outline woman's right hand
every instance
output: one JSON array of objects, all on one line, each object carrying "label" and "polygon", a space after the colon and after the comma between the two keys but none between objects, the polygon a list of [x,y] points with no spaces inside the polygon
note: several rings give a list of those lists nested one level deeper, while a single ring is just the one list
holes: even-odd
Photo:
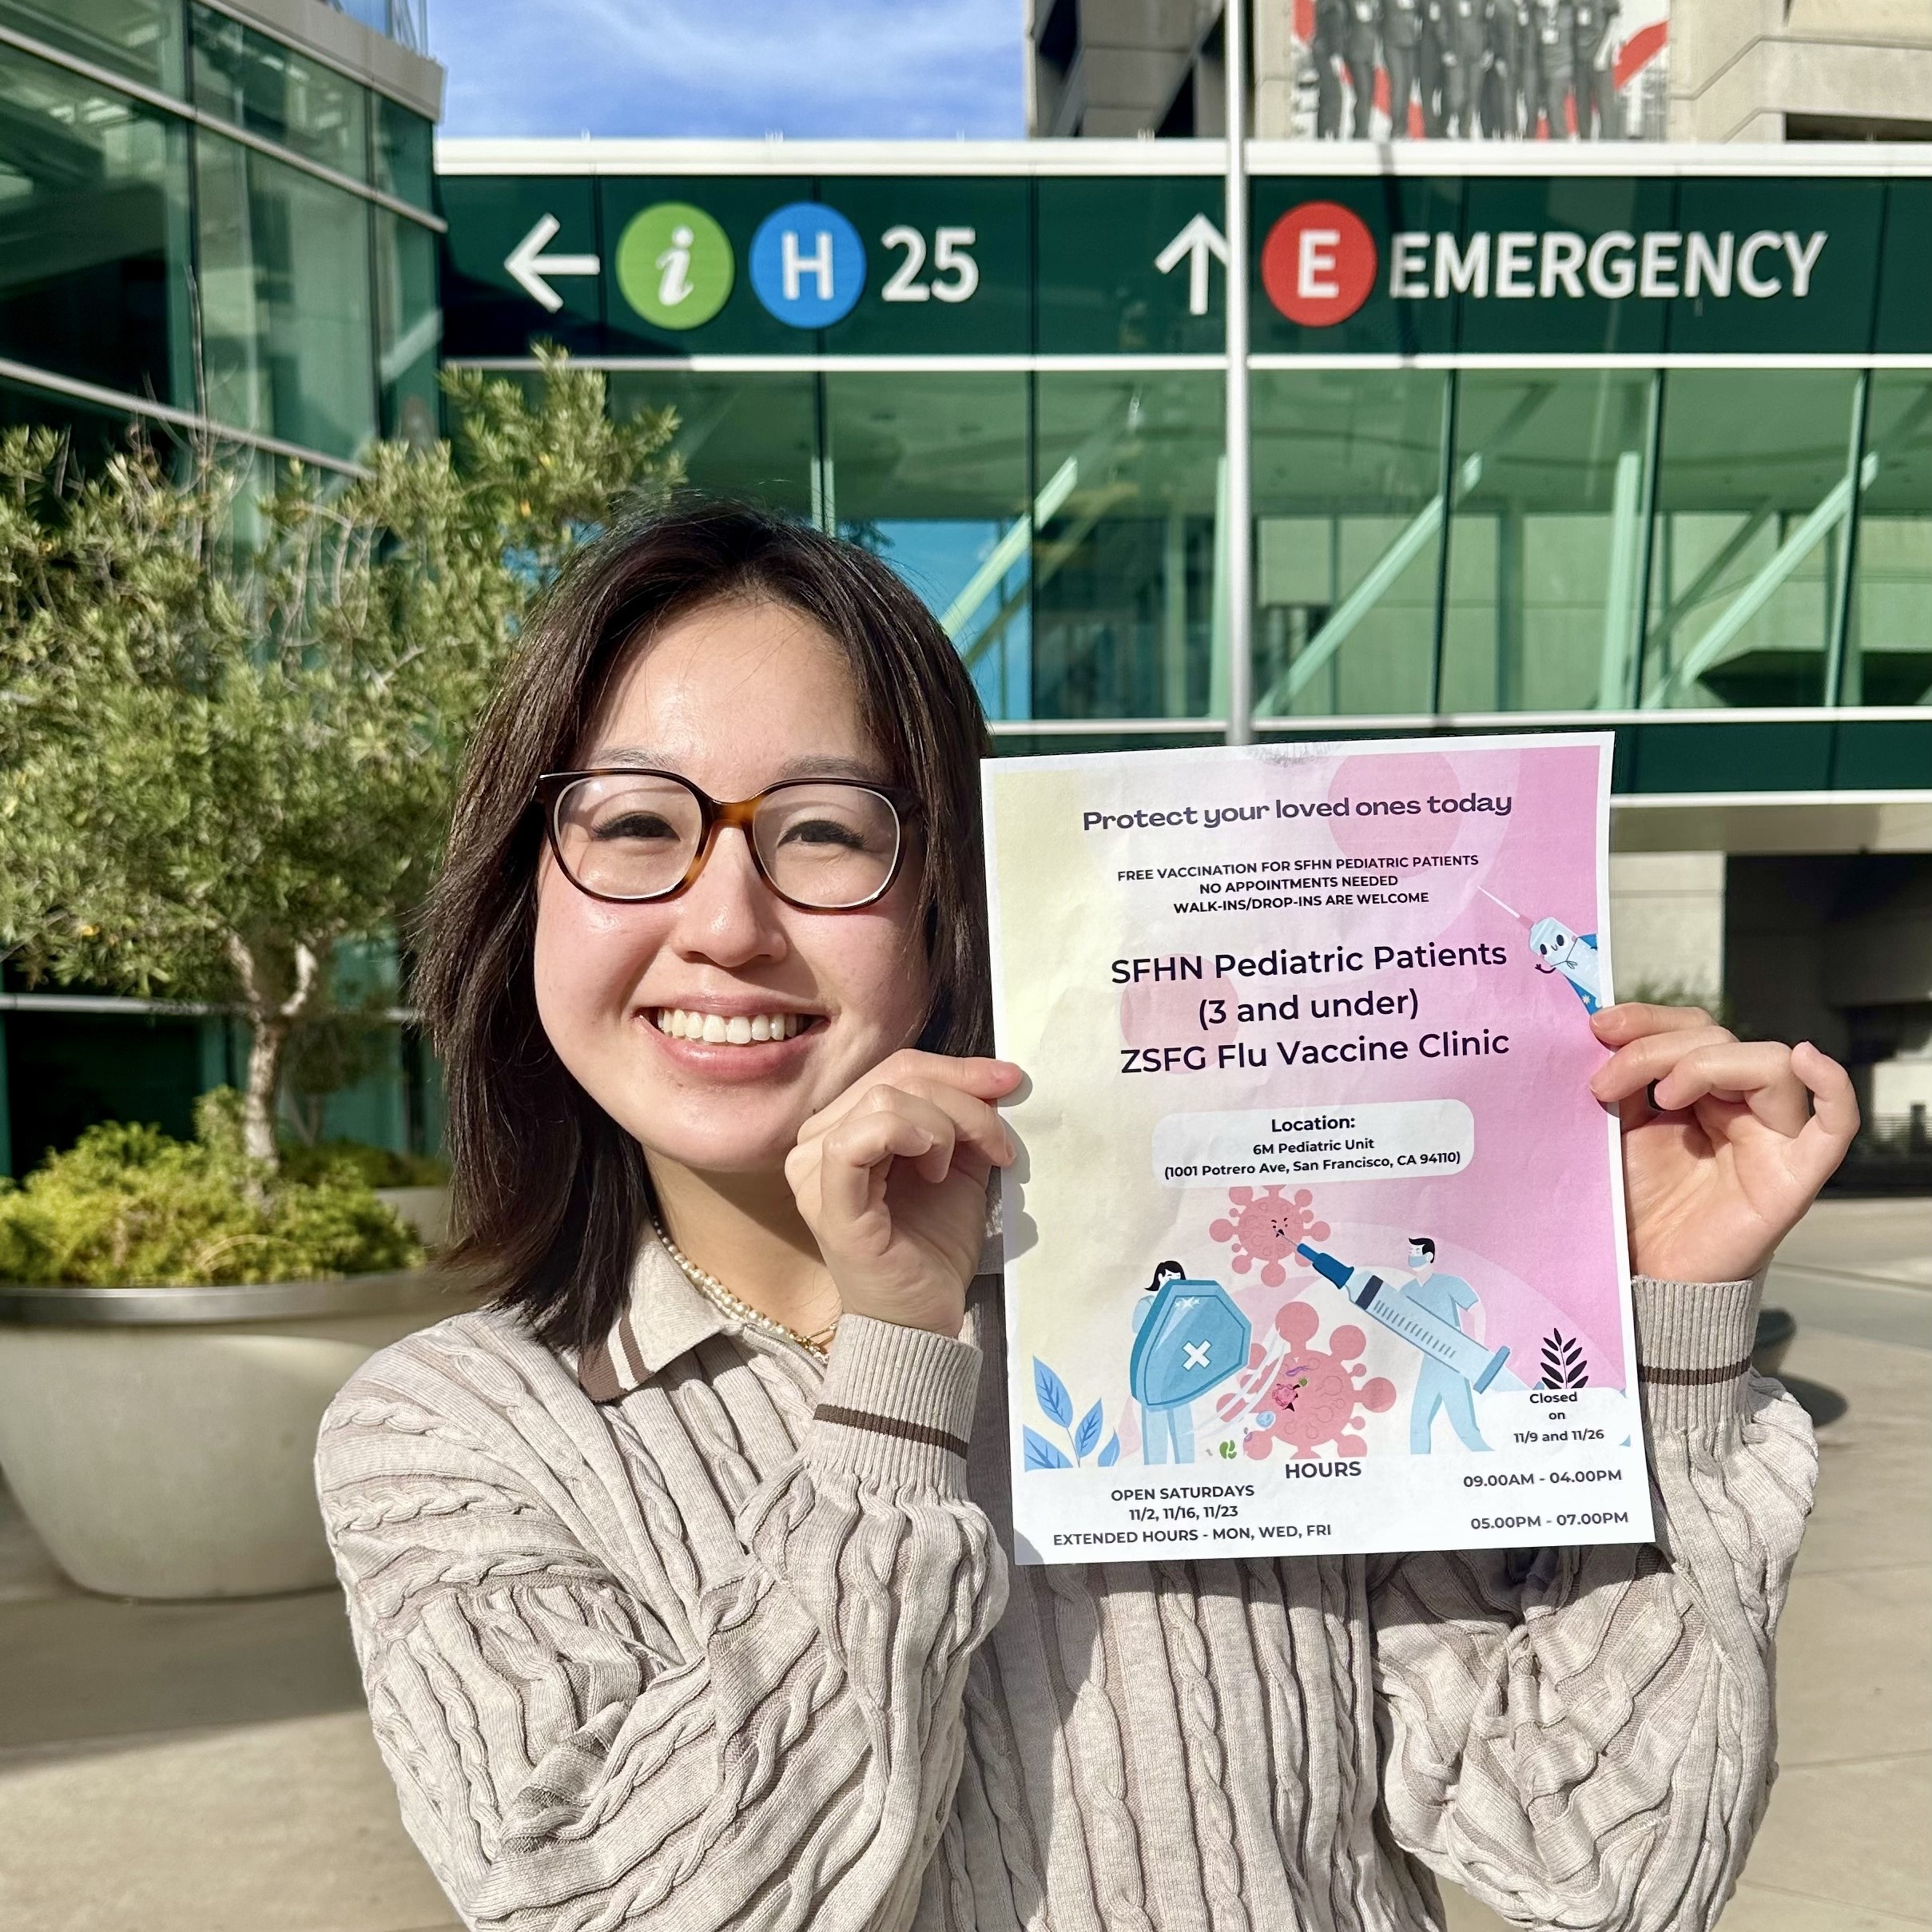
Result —
[{"label": "woman's right hand", "polygon": [[906,1048],[889,1056],[805,1123],[785,1166],[786,1178],[837,1289],[843,1311],[956,1337],[963,1323],[965,1294],[984,1244],[988,1175],[1014,1159],[1014,1144],[993,1103],[1012,1093],[1024,1077],[1019,1067],[991,1058],[957,1059]]}]

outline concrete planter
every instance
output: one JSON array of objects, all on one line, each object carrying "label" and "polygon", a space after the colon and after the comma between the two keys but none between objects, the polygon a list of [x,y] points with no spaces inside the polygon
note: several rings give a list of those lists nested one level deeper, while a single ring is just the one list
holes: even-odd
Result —
[{"label": "concrete planter", "polygon": [[334,1580],[315,1497],[311,1465],[320,1417],[329,1401],[371,1353],[475,1302],[426,1270],[323,1281],[211,1287],[0,1286],[0,1466],[28,1519],[62,1568],[82,1587],[109,1595],[155,1599],[249,1596],[320,1587]]},{"label": "concrete planter", "polygon": [[391,1207],[432,1252],[443,1246],[448,1238],[449,1190],[439,1186],[375,1189],[378,1199]]}]

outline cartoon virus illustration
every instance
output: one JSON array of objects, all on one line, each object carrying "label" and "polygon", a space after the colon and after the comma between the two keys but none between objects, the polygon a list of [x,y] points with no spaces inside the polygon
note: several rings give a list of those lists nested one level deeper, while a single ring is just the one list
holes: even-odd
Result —
[{"label": "cartoon virus illustration", "polygon": [[[1298,1460],[1313,1460],[1330,1444],[1338,1455],[1360,1455],[1366,1451],[1362,1410],[1381,1413],[1393,1406],[1397,1393],[1393,1383],[1380,1376],[1365,1379],[1366,1366],[1359,1360],[1367,1342],[1362,1329],[1347,1324],[1331,1330],[1326,1351],[1310,1348],[1319,1326],[1319,1315],[1308,1302],[1290,1302],[1279,1310],[1274,1323],[1288,1351],[1274,1362],[1258,1343],[1254,1346],[1242,1389],[1252,1390],[1242,1449],[1251,1459],[1266,1459],[1278,1441]],[[1225,1408],[1235,1410],[1240,1397],[1230,1397]]]},{"label": "cartoon virus illustration", "polygon": [[1311,1192],[1304,1189],[1287,1198],[1281,1184],[1270,1184],[1259,1194],[1249,1187],[1235,1187],[1229,1189],[1230,1216],[1212,1222],[1208,1232],[1214,1240],[1233,1243],[1232,1266],[1237,1274],[1247,1274],[1259,1263],[1262,1284],[1278,1288],[1288,1280],[1290,1266],[1300,1270],[1305,1266],[1295,1254],[1298,1243],[1318,1242],[1327,1237],[1330,1227],[1314,1217]]}]

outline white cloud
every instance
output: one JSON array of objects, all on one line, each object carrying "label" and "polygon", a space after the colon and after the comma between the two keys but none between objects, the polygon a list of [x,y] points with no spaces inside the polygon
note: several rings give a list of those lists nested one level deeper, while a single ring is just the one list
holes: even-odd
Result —
[{"label": "white cloud", "polygon": [[456,135],[646,135],[908,137],[1022,133],[1022,0],[432,0],[432,49],[450,72],[444,131]]}]

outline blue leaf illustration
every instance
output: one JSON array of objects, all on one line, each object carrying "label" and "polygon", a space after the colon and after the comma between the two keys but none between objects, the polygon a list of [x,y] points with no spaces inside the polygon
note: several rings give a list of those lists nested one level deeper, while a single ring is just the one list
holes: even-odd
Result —
[{"label": "blue leaf illustration", "polygon": [[1098,1465],[1103,1468],[1110,1467],[1117,1462],[1120,1452],[1119,1437],[1116,1434],[1111,1437],[1098,1457]]},{"label": "blue leaf illustration", "polygon": [[1074,1447],[1076,1457],[1081,1457],[1091,1452],[1099,1441],[1103,1424],[1103,1402],[1097,1401],[1082,1418],[1074,1436]]},{"label": "blue leaf illustration", "polygon": [[1072,1465],[1064,1453],[1031,1428],[1023,1428],[1024,1465],[1028,1469],[1071,1468]]},{"label": "blue leaf illustration", "polygon": [[1036,1356],[1034,1359],[1034,1377],[1036,1397],[1041,1408],[1048,1417],[1064,1428],[1071,1428],[1073,1419],[1072,1400],[1060,1378]]}]

